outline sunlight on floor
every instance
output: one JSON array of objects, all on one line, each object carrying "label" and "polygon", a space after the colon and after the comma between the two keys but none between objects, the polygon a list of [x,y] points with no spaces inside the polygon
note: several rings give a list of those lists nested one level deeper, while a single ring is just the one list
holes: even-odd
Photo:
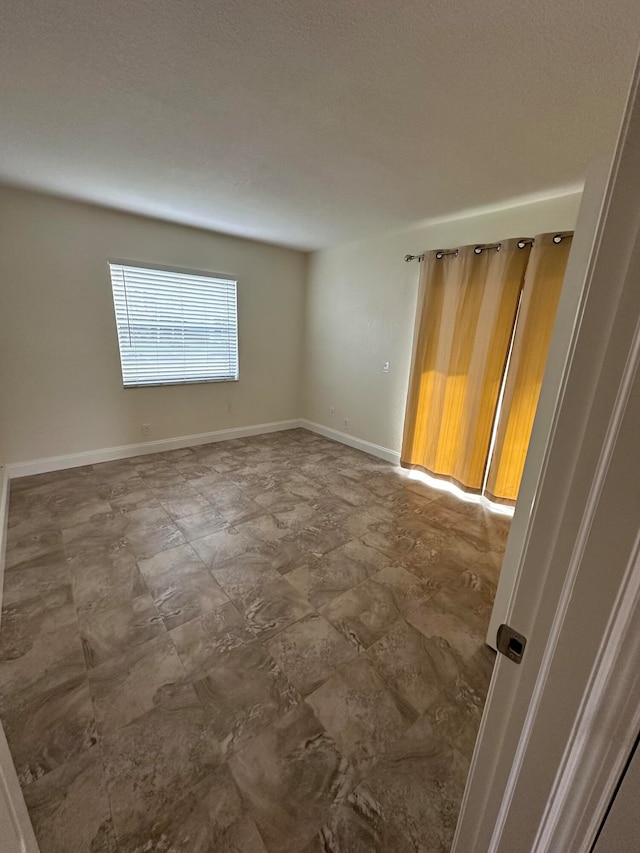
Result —
[{"label": "sunlight on floor", "polygon": [[514,513],[514,507],[497,504],[480,495],[473,495],[465,492],[454,484],[443,481],[419,471],[413,470],[406,473],[409,479],[417,480],[424,483],[430,487],[453,494],[459,499],[466,502],[477,504],[496,514],[512,517]]}]

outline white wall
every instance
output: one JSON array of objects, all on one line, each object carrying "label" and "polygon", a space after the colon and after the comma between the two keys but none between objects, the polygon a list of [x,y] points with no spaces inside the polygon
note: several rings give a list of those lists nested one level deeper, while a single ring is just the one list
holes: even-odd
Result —
[{"label": "white wall", "polygon": [[[404,263],[406,253],[417,254],[425,250],[494,241],[515,236],[529,236],[548,231],[574,229],[581,193],[566,195],[470,216],[416,225],[402,231],[387,233],[373,239],[316,252],[310,257],[306,307],[304,418],[396,451],[400,450],[413,335],[419,267],[418,262]],[[383,361],[390,361],[389,374],[382,373]],[[330,415],[330,407],[335,407],[335,416]],[[348,428],[343,427],[345,417],[349,422]]]},{"label": "white wall", "polygon": [[[3,463],[8,463],[142,442],[141,423],[150,423],[154,440],[299,417],[306,257],[300,252],[144,218],[38,194],[1,187],[0,192],[0,429]],[[112,257],[232,274],[238,278],[239,300],[240,382],[123,390],[107,260]]]}]

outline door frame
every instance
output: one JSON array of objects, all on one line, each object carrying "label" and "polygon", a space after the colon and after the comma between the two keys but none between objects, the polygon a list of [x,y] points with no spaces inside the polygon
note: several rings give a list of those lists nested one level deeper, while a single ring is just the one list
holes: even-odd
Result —
[{"label": "door frame", "polygon": [[[39,849],[3,728],[0,722],[0,838],[7,844],[6,853],[38,853]],[[0,620],[2,611],[2,602],[9,501],[9,479],[6,467],[0,466]]]},{"label": "door frame", "polygon": [[[633,546],[610,567],[597,600],[581,612],[593,554],[598,515],[628,406],[640,372],[640,134],[639,68],[636,69],[606,187],[592,206],[598,211],[592,234],[579,221],[575,240],[591,240],[582,271],[581,295],[565,360],[557,375],[545,375],[540,401],[548,405],[534,425],[533,439],[544,445],[536,465],[527,461],[530,493],[525,496],[525,519],[518,530],[518,506],[509,547],[520,550],[519,567],[503,619],[529,639],[521,666],[498,656],[474,753],[452,849],[453,853],[506,853],[510,851],[589,851],[640,727],[640,675],[635,672],[640,651],[640,540],[631,491],[631,511],[620,515],[621,530],[635,535]],[[568,638],[579,638],[580,646],[567,649]],[[640,473],[636,459],[629,462]]]}]

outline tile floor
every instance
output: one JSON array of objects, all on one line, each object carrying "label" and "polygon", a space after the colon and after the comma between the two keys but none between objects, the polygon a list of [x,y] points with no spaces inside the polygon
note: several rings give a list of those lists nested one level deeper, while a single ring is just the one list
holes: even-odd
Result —
[{"label": "tile floor", "polygon": [[492,652],[482,643],[510,522],[426,487],[383,462],[300,429],[14,480],[11,489],[3,616],[0,628],[0,713],[42,853],[379,853],[448,852],[493,662]]}]

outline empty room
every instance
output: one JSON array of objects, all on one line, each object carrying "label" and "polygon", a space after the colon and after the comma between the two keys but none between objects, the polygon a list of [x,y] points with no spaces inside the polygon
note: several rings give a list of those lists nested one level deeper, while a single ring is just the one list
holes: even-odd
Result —
[{"label": "empty room", "polygon": [[638,460],[632,423],[636,403],[640,182],[640,111],[635,66],[640,34],[640,6],[544,1],[519,9],[508,3],[375,2],[55,2],[4,0],[0,37],[0,850],[5,853],[501,853],[636,850],[640,837],[623,794],[631,789],[640,688],[623,667],[640,626],[635,606]]}]

